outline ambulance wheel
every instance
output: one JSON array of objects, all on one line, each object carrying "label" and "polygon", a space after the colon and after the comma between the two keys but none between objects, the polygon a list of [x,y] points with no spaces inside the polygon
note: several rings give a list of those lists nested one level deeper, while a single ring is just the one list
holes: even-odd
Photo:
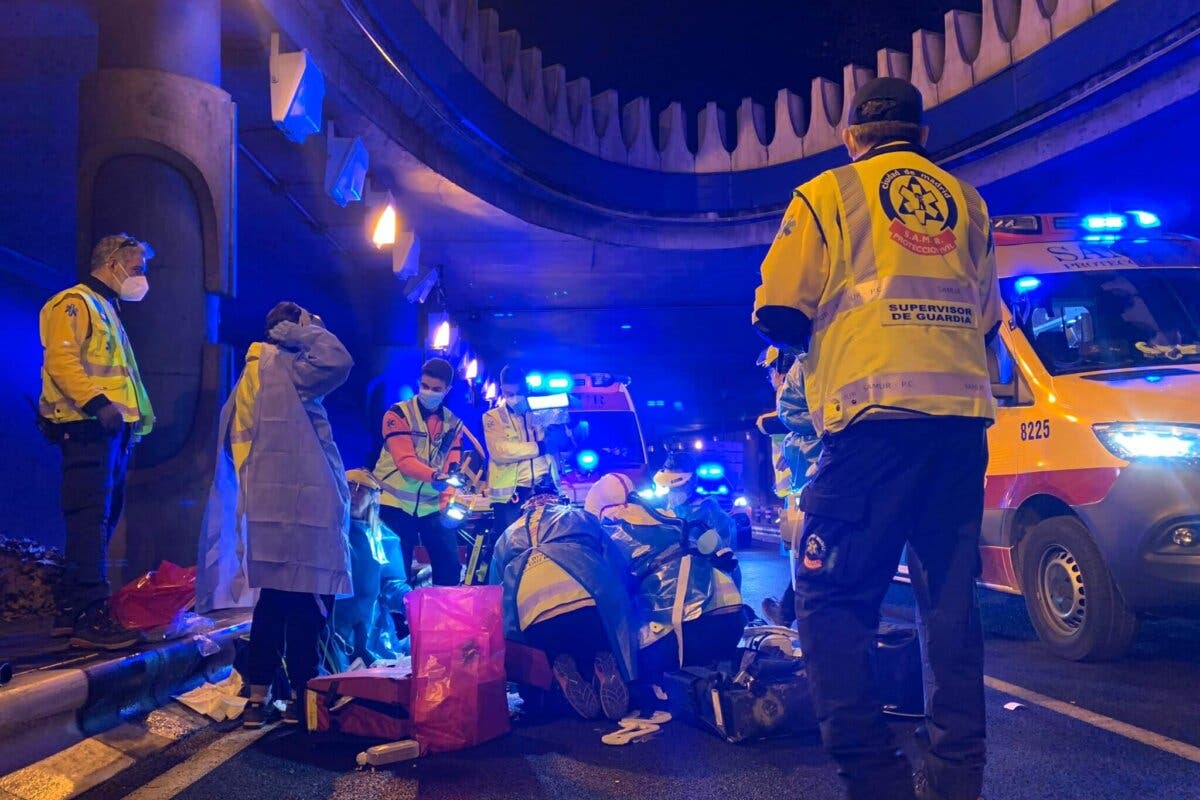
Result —
[{"label": "ambulance wheel", "polygon": [[1074,517],[1061,516],[1047,519],[1034,526],[1021,544],[1022,585],[1028,615],[1040,638],[1057,656],[1074,661],[1101,661],[1119,658],[1129,651],[1137,628],[1137,619],[1128,609],[1086,527]]}]

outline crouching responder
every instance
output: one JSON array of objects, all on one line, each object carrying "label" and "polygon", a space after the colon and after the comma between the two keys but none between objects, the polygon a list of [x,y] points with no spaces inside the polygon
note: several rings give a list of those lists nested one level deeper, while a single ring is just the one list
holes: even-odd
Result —
[{"label": "crouching responder", "polygon": [[126,630],[114,617],[108,603],[107,549],[123,510],[126,476],[135,443],[153,429],[154,415],[130,342],[119,317],[122,302],[139,302],[148,293],[147,260],[154,256],[150,246],[130,236],[123,234],[103,237],[92,251],[89,277],[51,298],[40,311],[39,326],[44,355],[38,422],[46,436],[62,449],[61,501],[66,531],[64,573],[56,591],[57,613],[52,625],[53,636],[70,636],[72,647],[115,649],[130,647],[138,641],[138,632]]},{"label": "crouching responder", "polygon": [[432,358],[423,365],[419,379],[419,392],[410,400],[393,405],[384,416],[382,427],[384,442],[373,474],[382,487],[381,518],[400,537],[405,569],[411,574],[413,554],[419,541],[428,552],[433,585],[456,586],[462,578],[456,532],[442,525],[440,512],[449,499],[449,477],[460,460],[463,424],[444,403],[453,379],[453,366],[442,358]]},{"label": "crouching responder", "polygon": [[[364,469],[353,469],[346,473],[350,494],[350,521],[348,538],[350,547],[353,595],[335,600],[334,628],[346,662],[337,664],[337,671],[342,671],[357,658],[369,667],[379,658],[394,659],[396,654],[388,645],[395,637],[390,615],[380,611],[383,567],[388,562],[384,551],[383,532],[379,514],[380,486],[371,473]],[[382,625],[386,630],[375,630]]]},{"label": "crouching responder", "polygon": [[713,529],[721,539],[723,546],[728,547],[736,540],[737,527],[731,516],[722,510],[718,502],[712,497],[699,494],[699,481],[696,475],[697,465],[688,453],[677,452],[669,454],[661,469],[654,476],[655,485],[667,491],[667,509],[674,517],[692,523],[703,524],[705,530]]},{"label": "crouching responder", "polygon": [[[824,173],[796,189],[777,236],[764,260],[752,321],[772,344],[806,352],[805,385],[815,430],[823,437],[824,454],[801,502],[805,515],[796,583],[798,624],[824,744],[838,765],[850,798],[975,800],[981,790],[986,751],[983,682],[983,639],[976,594],[987,451],[986,429],[995,416],[985,346],[999,328],[1000,298],[988,210],[977,190],[936,166],[922,148],[927,136],[920,92],[905,80],[881,77],[862,86],[850,103],[844,140],[853,163]],[[926,699],[931,747],[915,779],[882,716],[871,656],[882,600],[906,545],[933,685]]]},{"label": "crouching responder", "polygon": [[699,519],[688,521],[648,506],[639,498],[629,477],[615,472],[602,477],[589,491],[584,508],[600,520],[621,561],[627,579],[636,589],[633,604],[639,639],[638,669],[641,680],[656,684],[663,673],[684,666],[704,666],[732,657],[742,636],[745,625],[736,559],[722,535]]},{"label": "crouching responder", "polygon": [[626,682],[635,676],[636,635],[629,598],[612,552],[613,547],[596,517],[560,498],[556,487],[547,481],[539,485],[523,506],[523,513],[498,540],[489,572],[490,579],[504,586],[505,638],[545,651],[558,684],[571,707],[581,716],[590,720],[602,714],[617,721],[626,715],[630,701]]},{"label": "crouching responder", "polygon": [[523,504],[531,497],[534,487],[547,482],[557,486],[559,479],[556,457],[559,452],[569,449],[570,442],[563,425],[553,425],[542,431],[533,423],[530,411],[525,371],[509,364],[502,369],[500,381],[501,399],[498,405],[483,416],[485,441],[489,457],[487,480],[494,518],[494,537],[498,538],[522,513]]}]

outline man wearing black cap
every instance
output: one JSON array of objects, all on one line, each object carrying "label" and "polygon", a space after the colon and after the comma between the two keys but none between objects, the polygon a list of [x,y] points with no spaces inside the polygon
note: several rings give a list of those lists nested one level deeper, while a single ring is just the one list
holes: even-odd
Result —
[{"label": "man wearing black cap", "polygon": [[[979,192],[937,167],[922,149],[927,137],[920,93],[908,82],[887,77],[866,83],[853,98],[844,140],[853,163],[822,174],[795,190],[778,234],[763,263],[753,323],[774,344],[807,352],[805,392],[825,452],[800,504],[806,515],[796,570],[797,616],[825,745],[838,764],[850,798],[975,800],[981,790],[985,750],[981,630],[975,593],[987,450],[986,429],[995,418],[985,349],[999,326],[1000,308],[990,222]],[[926,703],[930,749],[914,780],[882,716],[870,658],[882,600],[907,543],[909,569],[920,613],[924,651],[932,677]]]}]

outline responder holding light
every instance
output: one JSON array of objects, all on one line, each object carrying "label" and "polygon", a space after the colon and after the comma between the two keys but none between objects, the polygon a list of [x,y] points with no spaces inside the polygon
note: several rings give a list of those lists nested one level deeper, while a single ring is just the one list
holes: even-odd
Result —
[{"label": "responder holding light", "polygon": [[564,425],[551,425],[541,432],[531,419],[525,372],[510,364],[502,370],[500,382],[501,402],[483,417],[485,441],[489,456],[487,483],[495,520],[494,533],[497,540],[520,515],[523,503],[529,499],[535,486],[549,479],[556,488],[559,482],[558,467],[555,456],[571,447]]},{"label": "responder holding light", "polygon": [[920,93],[908,82],[886,77],[865,84],[853,97],[844,139],[854,163],[822,174],[797,189],[764,263],[753,316],[756,327],[773,343],[807,352],[806,394],[826,451],[800,502],[805,515],[796,585],[798,621],[825,745],[837,762],[850,798],[913,798],[914,780],[881,715],[869,657],[882,601],[906,542],[932,679],[926,703],[931,744],[924,768],[915,777],[916,797],[975,800],[981,789],[986,748],[982,672],[983,646],[975,589],[987,454],[985,432],[994,417],[985,346],[999,326],[1000,304],[988,210],[977,191],[932,164],[921,147],[927,136]]},{"label": "responder holding light", "polygon": [[66,527],[65,570],[56,598],[58,609],[52,632],[54,636],[71,636],[72,646],[118,649],[134,645],[139,635],[125,629],[114,619],[108,606],[107,547],[123,510],[126,474],[135,442],[153,429],[154,415],[131,345],[119,317],[120,301],[139,302],[148,292],[146,261],[154,256],[150,247],[125,233],[102,238],[92,251],[90,275],[78,284],[52,297],[42,308],[39,321],[44,357],[39,415],[44,433],[63,450],[62,508]]},{"label": "responder holding light", "polygon": [[443,403],[453,378],[453,367],[444,359],[434,358],[425,363],[421,371],[419,394],[409,400],[393,405],[385,415],[383,422],[384,444],[373,472],[382,489],[380,514],[383,522],[400,537],[406,574],[410,570],[415,546],[419,540],[428,551],[434,586],[457,586],[461,575],[456,532],[442,525],[439,511],[449,498],[450,476],[460,459],[463,424]]}]

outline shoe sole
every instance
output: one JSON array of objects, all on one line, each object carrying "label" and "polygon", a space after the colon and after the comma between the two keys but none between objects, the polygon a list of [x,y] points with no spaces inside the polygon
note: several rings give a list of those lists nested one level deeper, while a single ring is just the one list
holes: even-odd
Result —
[{"label": "shoe sole", "polygon": [[72,637],[69,641],[69,646],[79,649],[112,651],[129,649],[138,643],[138,639],[134,638],[126,641],[106,643],[94,642],[75,637]]},{"label": "shoe sole", "polygon": [[629,710],[629,692],[627,686],[622,679],[613,654],[605,652],[596,658],[595,671],[600,684],[599,698],[602,711],[607,718],[614,721],[620,720],[626,716]]},{"label": "shoe sole", "polygon": [[50,635],[53,638],[61,638],[69,636],[73,633],[75,627],[71,626],[72,627],[52,628]]},{"label": "shoe sole", "polygon": [[569,656],[561,655],[554,661],[553,672],[566,700],[579,715],[586,719],[596,719],[601,713],[600,699],[590,681],[585,683],[574,662]]},{"label": "shoe sole", "polygon": [[242,726],[245,729],[259,729],[265,726],[265,722],[247,722],[243,721]]}]

